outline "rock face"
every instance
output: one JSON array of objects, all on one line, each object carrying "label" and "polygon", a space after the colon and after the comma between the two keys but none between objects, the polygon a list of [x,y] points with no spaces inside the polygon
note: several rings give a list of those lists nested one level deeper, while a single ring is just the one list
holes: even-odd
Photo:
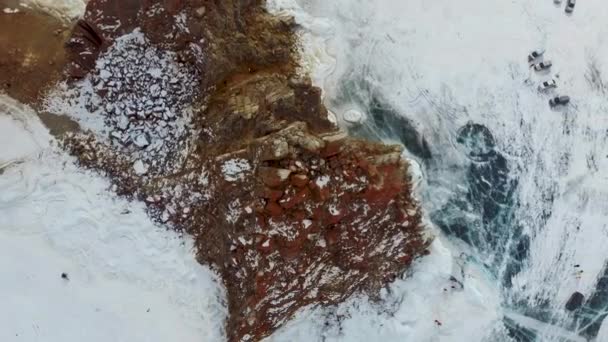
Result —
[{"label": "rock face", "polygon": [[66,56],[63,45],[69,34],[69,28],[53,17],[31,10],[22,8],[16,13],[0,11],[0,91],[24,103],[32,104],[40,98],[46,87],[60,78]]},{"label": "rock face", "polygon": [[405,272],[415,258],[425,253],[429,241],[424,237],[418,205],[412,197],[407,162],[401,158],[402,148],[352,139],[335,127],[321,101],[321,91],[298,73],[292,19],[276,18],[265,12],[262,1],[249,0],[217,1],[191,0],[178,1],[90,0],[85,19],[77,24],[67,46],[70,58],[67,72],[78,92],[66,92],[66,96],[84,102],[91,116],[102,117],[105,130],[67,135],[64,144],[84,166],[105,172],[114,182],[117,193],[146,201],[151,217],[196,238],[198,259],[222,275],[227,290],[229,313],[226,330],[229,341],[257,341],[275,331],[298,310],[309,305],[334,305],[361,291],[375,297],[381,288]]}]

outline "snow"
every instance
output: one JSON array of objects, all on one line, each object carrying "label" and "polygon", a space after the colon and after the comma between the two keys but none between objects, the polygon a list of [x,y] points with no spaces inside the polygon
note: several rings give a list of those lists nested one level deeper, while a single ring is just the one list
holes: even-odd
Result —
[{"label": "snow", "polygon": [[322,175],[315,180],[316,185],[320,188],[324,188],[325,187],[329,184],[330,178],[330,177],[326,175]]},{"label": "snow", "polygon": [[20,0],[21,6],[34,7],[41,9],[53,16],[70,21],[83,16],[85,11],[86,4],[89,0]]},{"label": "snow", "polygon": [[187,26],[187,16],[186,12],[182,12],[174,16],[176,20],[175,23],[177,27],[178,27],[181,32],[190,33],[190,32]]},{"label": "snow", "polygon": [[227,221],[233,224],[237,222],[239,219],[242,213],[242,208],[239,199],[235,199],[235,200],[230,203],[229,202],[227,217]]},{"label": "snow", "polygon": [[[209,269],[197,263],[193,254],[193,241],[151,223],[143,204],[120,199],[108,191],[109,181],[74,167],[73,160],[57,150],[49,135],[30,109],[2,96],[0,100],[0,136],[10,133],[11,142],[2,142],[1,160],[21,160],[0,172],[0,239],[2,280],[0,286],[3,300],[0,310],[0,341],[37,341],[60,342],[83,341],[99,342],[112,341],[222,341],[222,329],[226,311],[221,302],[224,295],[216,277]],[[61,278],[62,272],[68,273],[69,281]]]},{"label": "snow", "polygon": [[243,159],[231,159],[226,161],[222,165],[222,171],[224,175],[224,179],[230,182],[235,182],[244,179],[245,174],[252,170],[251,166],[247,160]]}]

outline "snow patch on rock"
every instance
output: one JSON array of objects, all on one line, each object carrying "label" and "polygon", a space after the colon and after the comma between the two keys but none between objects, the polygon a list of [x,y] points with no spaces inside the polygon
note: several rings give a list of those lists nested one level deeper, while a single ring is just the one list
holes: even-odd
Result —
[{"label": "snow patch on rock", "polygon": [[84,15],[85,10],[88,0],[21,0],[20,5],[24,7],[31,7],[39,9],[51,15],[64,20],[71,21]]},{"label": "snow patch on rock", "polygon": [[235,182],[239,180],[243,180],[247,172],[251,171],[252,168],[248,160],[243,159],[232,159],[227,161],[222,164],[222,171],[224,175],[225,180],[231,182]]}]

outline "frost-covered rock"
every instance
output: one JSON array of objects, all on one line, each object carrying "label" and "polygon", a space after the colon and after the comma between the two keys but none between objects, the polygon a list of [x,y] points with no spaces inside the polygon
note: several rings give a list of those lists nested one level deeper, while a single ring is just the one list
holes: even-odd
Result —
[{"label": "frost-covered rock", "polygon": [[145,175],[148,171],[149,166],[142,161],[141,160],[137,160],[133,165],[134,172],[138,175],[141,176],[141,175]]}]

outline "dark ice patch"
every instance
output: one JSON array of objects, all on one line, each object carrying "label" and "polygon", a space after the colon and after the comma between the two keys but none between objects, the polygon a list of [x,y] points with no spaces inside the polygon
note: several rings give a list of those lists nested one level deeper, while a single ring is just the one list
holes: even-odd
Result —
[{"label": "dark ice patch", "polygon": [[493,136],[488,128],[480,124],[469,122],[458,130],[457,143],[465,150],[465,154],[471,159],[478,162],[486,161],[495,155],[495,141]]},{"label": "dark ice patch", "polygon": [[517,181],[511,177],[508,161],[497,148],[495,140],[490,130],[485,126],[470,122],[458,130],[456,141],[458,148],[470,161],[466,174],[466,188],[451,198],[443,208],[431,214],[431,218],[446,234],[454,236],[475,247],[483,254],[493,256],[486,261],[486,266],[498,276],[506,287],[510,287],[512,278],[520,272],[529,253],[530,239],[523,233],[524,227],[515,219],[516,201],[513,196],[517,186]]},{"label": "dark ice patch", "polygon": [[584,295],[582,293],[578,292],[574,292],[571,296],[567,302],[565,306],[566,310],[570,311],[574,311],[581,307],[583,303],[584,299]]}]

